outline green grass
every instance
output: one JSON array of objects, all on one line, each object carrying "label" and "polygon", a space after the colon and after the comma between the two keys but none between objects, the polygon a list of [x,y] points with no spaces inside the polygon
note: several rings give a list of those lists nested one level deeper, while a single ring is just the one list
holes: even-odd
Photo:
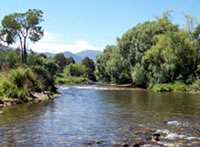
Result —
[{"label": "green grass", "polygon": [[194,91],[200,91],[200,80],[195,80],[197,81],[194,81],[192,85],[190,87],[191,90]]},{"label": "green grass", "polygon": [[185,92],[183,91],[188,91],[190,90],[190,86],[187,85],[183,83],[179,82],[174,82],[176,83],[169,83],[159,84],[155,84],[150,88],[152,91],[159,92],[167,92],[176,91],[180,91]]},{"label": "green grass", "polygon": [[66,77],[56,77],[56,81],[55,79],[56,83],[57,84],[77,84],[86,83],[87,81],[87,79],[83,77],[75,77],[70,76]]}]

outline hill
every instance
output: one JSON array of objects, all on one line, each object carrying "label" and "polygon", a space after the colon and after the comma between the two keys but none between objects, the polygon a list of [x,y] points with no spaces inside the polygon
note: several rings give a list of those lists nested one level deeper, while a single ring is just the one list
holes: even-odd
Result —
[{"label": "hill", "polygon": [[96,60],[96,58],[99,54],[100,55],[101,52],[96,50],[85,50],[83,51],[75,54],[78,56],[82,58],[82,59],[86,57],[88,57],[93,60]]},{"label": "hill", "polygon": [[[100,55],[101,52],[96,50],[86,50],[82,51],[78,53],[74,54],[68,51],[63,52],[64,56],[67,57],[73,57],[74,59],[77,63],[81,61],[83,58],[88,57],[93,60],[96,60],[96,56]],[[53,57],[56,55],[53,53],[47,52],[43,54],[47,55],[49,57]]]}]

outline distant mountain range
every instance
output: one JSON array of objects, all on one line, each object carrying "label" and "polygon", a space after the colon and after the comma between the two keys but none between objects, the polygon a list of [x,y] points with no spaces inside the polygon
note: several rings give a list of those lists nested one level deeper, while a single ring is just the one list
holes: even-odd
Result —
[{"label": "distant mountain range", "polygon": [[[68,51],[63,52],[63,53],[65,56],[66,57],[73,57],[74,59],[77,63],[81,61],[83,58],[88,57],[93,60],[96,60],[96,57],[101,54],[101,52],[96,50],[85,50],[80,52],[79,52],[75,54],[72,53]],[[55,55],[55,54],[47,52],[43,53],[49,57],[54,57]]]},{"label": "distant mountain range", "polygon": [[[74,59],[77,63],[81,61],[83,58],[88,57],[93,60],[95,61],[97,56],[101,54],[101,51],[93,50],[86,50],[79,52],[75,54],[72,53],[68,51],[63,52],[64,56],[67,57],[73,57]],[[48,57],[54,57],[56,54],[48,52],[43,53]],[[10,47],[0,44],[0,50],[4,50],[9,48]]]}]

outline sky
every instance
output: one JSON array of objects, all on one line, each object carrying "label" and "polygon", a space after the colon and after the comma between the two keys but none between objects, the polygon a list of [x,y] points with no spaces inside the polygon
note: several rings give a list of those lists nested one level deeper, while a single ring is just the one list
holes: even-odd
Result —
[{"label": "sky", "polygon": [[38,52],[50,52],[55,53],[69,51],[76,53],[86,49],[98,50],[103,51],[106,45],[111,44],[116,44],[116,38],[121,36],[129,29],[139,23],[141,23],[155,19],[155,17],[160,15],[167,10],[173,10],[172,17],[172,22],[179,24],[182,28],[184,25],[184,14],[189,14],[194,16],[198,19],[200,19],[200,0],[16,0],[7,0],[5,1],[1,1],[0,8],[0,20],[2,20],[5,15],[17,12],[25,12],[29,9],[41,9],[44,13],[44,20],[41,24],[45,31],[44,36],[40,41],[34,44],[29,43],[29,47]]}]

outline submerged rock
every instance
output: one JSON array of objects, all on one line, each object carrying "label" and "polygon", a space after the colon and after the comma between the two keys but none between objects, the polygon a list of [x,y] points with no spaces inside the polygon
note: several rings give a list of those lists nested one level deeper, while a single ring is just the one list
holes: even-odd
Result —
[{"label": "submerged rock", "polygon": [[154,133],[152,137],[152,141],[159,141],[160,140],[160,136],[162,136],[158,133]]},{"label": "submerged rock", "polygon": [[99,145],[104,143],[104,141],[97,141],[91,140],[93,141],[88,141],[87,144],[88,146]]}]

